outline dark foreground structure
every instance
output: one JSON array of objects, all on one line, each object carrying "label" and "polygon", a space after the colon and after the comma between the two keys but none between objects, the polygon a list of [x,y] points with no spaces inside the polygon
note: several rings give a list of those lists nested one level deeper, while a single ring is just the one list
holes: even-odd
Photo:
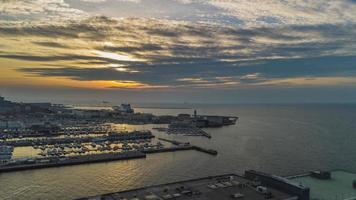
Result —
[{"label": "dark foreground structure", "polygon": [[251,170],[245,172],[244,176],[234,174],[230,174],[208,177],[153,186],[136,189],[114,193],[79,199],[82,200],[156,200],[177,199],[186,200],[190,199],[199,200],[218,200],[237,199],[260,200],[270,199],[273,200],[309,200],[309,188],[297,185],[284,178],[277,176]]}]

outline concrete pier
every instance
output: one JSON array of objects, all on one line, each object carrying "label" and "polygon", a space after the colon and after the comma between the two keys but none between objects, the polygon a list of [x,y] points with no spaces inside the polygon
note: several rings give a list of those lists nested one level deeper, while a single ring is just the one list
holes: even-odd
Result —
[{"label": "concrete pier", "polygon": [[163,138],[158,138],[159,140],[171,143],[175,145],[181,146],[184,145],[183,147],[187,147],[187,148],[189,147],[190,149],[198,151],[212,155],[217,155],[218,153],[217,151],[212,149],[208,149],[201,147],[193,145],[190,145],[190,143],[185,143],[173,140],[171,140]]},{"label": "concrete pier", "polygon": [[0,165],[0,173],[5,172],[25,170],[45,168],[53,167],[57,167],[69,165],[75,165],[88,163],[105,162],[119,160],[124,160],[141,158],[145,158],[147,154],[137,151],[131,151],[133,152],[117,153],[95,154],[89,155],[77,156],[73,156],[62,158],[57,158],[57,157],[45,159],[40,159],[24,161],[23,163],[3,165]]},{"label": "concrete pier", "polygon": [[58,167],[68,165],[75,165],[88,163],[105,162],[119,160],[125,160],[141,158],[145,158],[147,154],[159,153],[168,152],[182,151],[191,150],[195,150],[199,151],[213,155],[217,155],[206,150],[199,149],[199,147],[188,145],[186,146],[179,146],[160,148],[149,149],[145,149],[137,151],[129,151],[121,153],[114,153],[94,154],[77,156],[59,157],[55,157],[36,159],[29,159],[19,162],[15,163],[11,163],[0,165],[0,173],[5,172],[24,170],[37,169],[41,168]]}]

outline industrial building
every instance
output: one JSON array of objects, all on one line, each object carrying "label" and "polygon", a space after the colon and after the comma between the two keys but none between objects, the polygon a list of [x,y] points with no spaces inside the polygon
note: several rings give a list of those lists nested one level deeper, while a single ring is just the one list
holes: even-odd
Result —
[{"label": "industrial building", "polygon": [[219,176],[215,176],[196,179],[146,187],[142,188],[119,192],[84,198],[80,200],[156,200],[177,199],[186,200],[190,199],[199,200],[225,200],[237,199],[260,200],[270,199],[271,200],[309,200],[309,188],[301,186],[281,177],[251,170],[245,172],[244,176],[233,174],[228,174]]}]

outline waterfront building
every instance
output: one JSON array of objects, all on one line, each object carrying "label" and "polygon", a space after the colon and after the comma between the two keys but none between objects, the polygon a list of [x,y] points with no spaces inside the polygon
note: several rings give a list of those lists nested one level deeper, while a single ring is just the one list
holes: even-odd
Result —
[{"label": "waterfront building", "polygon": [[7,122],[5,121],[0,121],[0,129],[3,129],[7,128]]},{"label": "waterfront building", "polygon": [[13,112],[15,110],[16,104],[10,101],[5,100],[5,98],[1,96],[0,97],[0,113],[4,113]]},{"label": "waterfront building", "polygon": [[114,105],[113,110],[120,113],[134,113],[134,109],[132,108],[130,104],[122,104],[119,106],[115,106]]},{"label": "waterfront building", "polygon": [[356,199],[356,190],[354,186],[356,179],[356,173],[348,171],[342,170],[333,170],[328,172],[322,171],[313,171],[309,173],[289,177],[290,180],[296,184],[301,184],[306,186],[310,188],[310,199],[335,200],[351,200]]},{"label": "waterfront building", "polygon": [[246,171],[244,176],[234,174],[230,174],[200,178],[191,180],[176,182],[130,190],[84,198],[82,200],[94,200],[108,199],[112,200],[133,199],[158,199],[205,200],[222,200],[239,199],[260,200],[267,199],[290,200],[309,200],[309,188],[299,185],[297,185],[281,177],[254,171]]}]

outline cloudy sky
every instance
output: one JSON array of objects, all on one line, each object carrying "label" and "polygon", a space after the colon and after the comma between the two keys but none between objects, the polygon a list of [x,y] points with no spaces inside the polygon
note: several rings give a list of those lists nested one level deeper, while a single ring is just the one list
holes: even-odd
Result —
[{"label": "cloudy sky", "polygon": [[356,102],[356,0],[350,0],[0,0],[0,93],[15,100],[28,101],[48,100],[56,102],[77,101],[90,101],[171,102],[230,103],[253,102]]}]

